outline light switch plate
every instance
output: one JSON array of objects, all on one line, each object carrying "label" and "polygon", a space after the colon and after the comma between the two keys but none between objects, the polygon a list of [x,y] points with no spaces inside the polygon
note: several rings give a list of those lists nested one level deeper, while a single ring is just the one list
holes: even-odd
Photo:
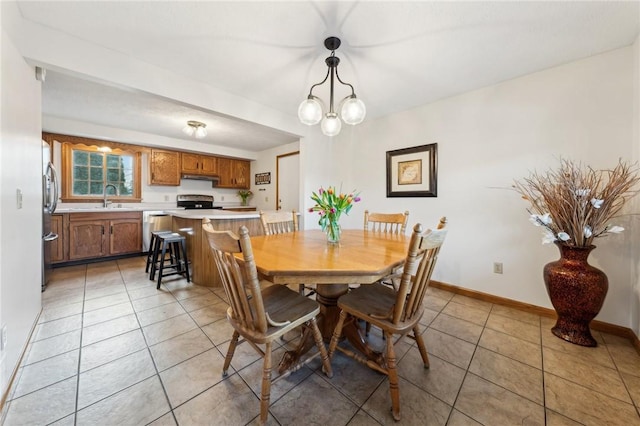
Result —
[{"label": "light switch plate", "polygon": [[22,209],[23,199],[23,195],[21,189],[17,188],[16,193],[17,209]]},{"label": "light switch plate", "polygon": [[0,349],[4,351],[7,345],[7,328],[5,324],[1,329],[0,332],[1,335],[0,340]]}]

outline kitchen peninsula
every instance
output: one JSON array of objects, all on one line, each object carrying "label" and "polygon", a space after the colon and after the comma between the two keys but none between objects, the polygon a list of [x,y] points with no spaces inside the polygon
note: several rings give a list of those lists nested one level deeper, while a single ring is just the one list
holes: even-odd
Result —
[{"label": "kitchen peninsula", "polygon": [[187,253],[190,263],[191,278],[194,284],[210,287],[222,287],[210,248],[202,229],[203,220],[208,217],[216,230],[230,230],[237,233],[240,226],[245,225],[248,229],[251,235],[263,235],[259,213],[255,211],[231,211],[211,209],[197,209],[172,212],[172,230],[186,237]]}]

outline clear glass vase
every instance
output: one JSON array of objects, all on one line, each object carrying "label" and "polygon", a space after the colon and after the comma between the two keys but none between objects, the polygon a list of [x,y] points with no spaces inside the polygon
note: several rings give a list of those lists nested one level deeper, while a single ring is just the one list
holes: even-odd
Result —
[{"label": "clear glass vase", "polygon": [[340,240],[341,230],[340,226],[337,220],[330,220],[326,228],[327,241],[331,244],[338,244]]}]

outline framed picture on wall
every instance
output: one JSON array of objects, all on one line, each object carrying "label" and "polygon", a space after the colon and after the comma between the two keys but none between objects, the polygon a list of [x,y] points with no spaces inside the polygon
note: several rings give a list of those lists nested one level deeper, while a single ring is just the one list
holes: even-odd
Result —
[{"label": "framed picture on wall", "polygon": [[386,152],[386,157],[387,197],[437,197],[437,143],[432,144],[424,145],[389,151]]}]

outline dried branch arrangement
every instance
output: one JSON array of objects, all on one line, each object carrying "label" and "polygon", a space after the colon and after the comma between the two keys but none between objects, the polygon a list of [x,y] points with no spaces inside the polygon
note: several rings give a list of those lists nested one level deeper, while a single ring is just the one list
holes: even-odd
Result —
[{"label": "dried branch arrangement", "polygon": [[556,170],[550,170],[544,173],[533,173],[528,177],[514,183],[513,188],[531,205],[527,210],[531,215],[530,219],[534,225],[544,227],[543,243],[558,241],[566,245],[585,247],[592,245],[594,239],[612,233],[622,232],[624,228],[611,224],[610,220],[617,216],[627,201],[639,192],[633,189],[640,180],[637,165],[631,165],[621,160],[613,170],[597,170],[577,164],[569,160],[560,160],[560,167]]}]

